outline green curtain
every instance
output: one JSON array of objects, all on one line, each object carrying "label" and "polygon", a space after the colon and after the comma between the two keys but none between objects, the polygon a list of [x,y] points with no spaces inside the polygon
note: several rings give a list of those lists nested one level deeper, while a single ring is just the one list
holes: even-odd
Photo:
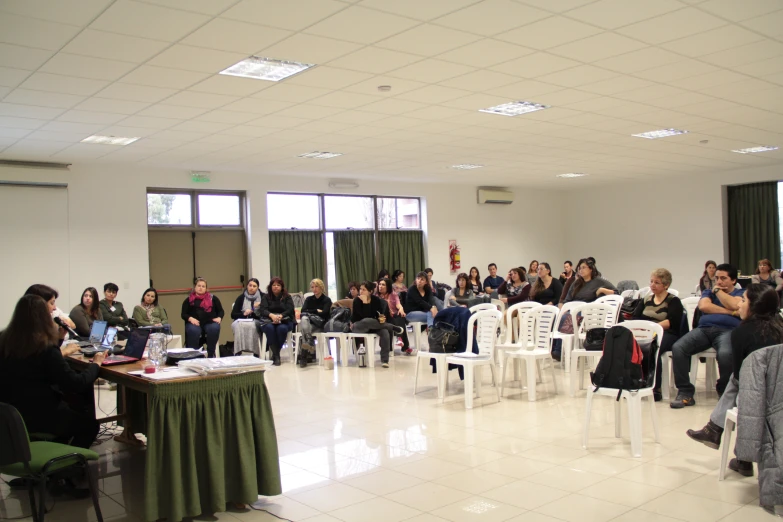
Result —
[{"label": "green curtain", "polygon": [[405,281],[408,285],[412,284],[416,274],[425,268],[423,244],[423,232],[419,230],[387,230],[378,232],[381,268],[387,269],[391,273],[400,268],[405,274]]},{"label": "green curtain", "polygon": [[779,267],[781,258],[781,246],[777,182],[764,182],[728,187],[729,241],[729,255],[731,264],[748,275],[754,272],[758,261],[765,258],[769,259],[774,267]]},{"label": "green curtain", "polygon": [[272,277],[281,277],[285,283],[289,292],[309,292],[309,283],[314,278],[325,280],[325,271],[324,250],[321,231],[269,231],[270,268]]},{"label": "green curtain", "polygon": [[374,280],[377,274],[375,256],[374,231],[335,231],[334,236],[334,249],[338,296],[342,298],[346,294],[349,281],[355,281]]}]

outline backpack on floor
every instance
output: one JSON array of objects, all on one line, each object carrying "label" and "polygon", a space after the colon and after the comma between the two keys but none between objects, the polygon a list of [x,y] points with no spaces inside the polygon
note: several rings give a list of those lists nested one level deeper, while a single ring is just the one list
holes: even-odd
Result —
[{"label": "backpack on floor", "polygon": [[596,390],[602,387],[618,389],[617,401],[619,401],[623,390],[637,390],[646,385],[642,368],[643,354],[631,331],[623,326],[615,326],[607,330],[603,346],[603,354],[594,371],[590,373],[591,380]]}]

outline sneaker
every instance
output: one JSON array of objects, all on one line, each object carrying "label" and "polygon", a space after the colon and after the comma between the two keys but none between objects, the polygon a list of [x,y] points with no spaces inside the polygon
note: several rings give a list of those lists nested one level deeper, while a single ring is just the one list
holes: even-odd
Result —
[{"label": "sneaker", "polygon": [[279,355],[275,355],[274,357],[273,355],[273,366],[280,366],[281,364],[280,356]]},{"label": "sneaker", "polygon": [[670,403],[670,407],[674,409],[679,409],[683,408],[687,406],[695,406],[695,398],[685,395],[681,393],[678,393],[677,397]]},{"label": "sneaker", "polygon": [[717,450],[720,446],[723,429],[715,424],[711,421],[700,430],[687,430],[686,434],[692,439],[703,444],[708,447]]},{"label": "sneaker", "polygon": [[383,362],[381,366],[383,367],[381,368],[389,368],[389,363],[387,362]]},{"label": "sneaker", "polygon": [[410,348],[407,349],[402,351],[403,355],[408,356],[412,356],[414,353],[412,349]]},{"label": "sneaker", "polygon": [[402,327],[395,325],[393,325],[393,330],[395,334],[395,335],[400,336],[404,334],[406,332],[405,331]]},{"label": "sneaker", "polygon": [[752,477],[754,474],[753,463],[734,458],[729,461],[728,468],[746,477]]}]

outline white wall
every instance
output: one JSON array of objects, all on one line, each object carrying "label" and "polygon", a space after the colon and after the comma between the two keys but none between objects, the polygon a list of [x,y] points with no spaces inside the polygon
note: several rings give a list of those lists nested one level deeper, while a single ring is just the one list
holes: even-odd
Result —
[{"label": "white wall", "polygon": [[[552,192],[524,190],[517,193],[517,201],[509,206],[476,204],[476,186],[418,184],[398,185],[361,180],[359,189],[344,191],[330,189],[326,179],[255,175],[232,173],[213,173],[210,184],[193,184],[187,171],[145,168],[139,166],[93,165],[73,166],[70,171],[61,171],[0,167],[0,180],[68,183],[68,214],[70,250],[54,255],[51,263],[57,263],[58,256],[67,255],[70,267],[69,292],[61,288],[60,308],[68,309],[77,303],[81,290],[88,286],[102,287],[105,282],[112,281],[120,286],[120,300],[128,304],[136,302],[148,284],[149,275],[146,215],[146,191],[148,187],[247,191],[249,211],[251,274],[265,280],[269,275],[268,236],[266,225],[266,192],[271,191],[345,193],[423,197],[427,215],[426,223],[428,264],[433,268],[437,280],[449,282],[453,279],[448,270],[448,239],[456,239],[461,248],[463,268],[477,265],[484,277],[488,262],[496,262],[501,270],[527,263],[534,258],[557,263],[564,255],[562,236],[564,221],[557,210],[560,195]],[[7,288],[12,274],[0,270],[2,288]],[[536,227],[535,216],[546,217],[546,227]],[[0,324],[5,324],[8,318],[0,316]],[[36,282],[47,283],[44,275]],[[107,254],[106,244],[111,245],[111,253]]]},{"label": "white wall", "polygon": [[673,275],[672,287],[688,294],[692,292],[702,274],[705,261],[711,258],[719,263],[728,262],[724,220],[723,186],[782,179],[783,173],[778,166],[730,171],[700,176],[663,177],[657,181],[632,182],[597,188],[569,192],[565,197],[569,226],[566,238],[565,252],[575,262],[581,257],[594,256],[604,277],[614,283],[626,279],[636,280],[640,287],[648,286],[650,270],[660,267],[669,269]]}]

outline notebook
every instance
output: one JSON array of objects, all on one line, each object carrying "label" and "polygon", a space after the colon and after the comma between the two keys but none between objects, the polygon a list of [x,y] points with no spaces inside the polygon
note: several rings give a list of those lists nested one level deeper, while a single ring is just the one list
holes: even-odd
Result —
[{"label": "notebook", "polygon": [[114,365],[131,363],[136,362],[142,359],[150,334],[150,330],[140,329],[133,329],[131,332],[126,344],[125,350],[123,355],[112,355],[103,360],[103,365],[107,366]]}]

